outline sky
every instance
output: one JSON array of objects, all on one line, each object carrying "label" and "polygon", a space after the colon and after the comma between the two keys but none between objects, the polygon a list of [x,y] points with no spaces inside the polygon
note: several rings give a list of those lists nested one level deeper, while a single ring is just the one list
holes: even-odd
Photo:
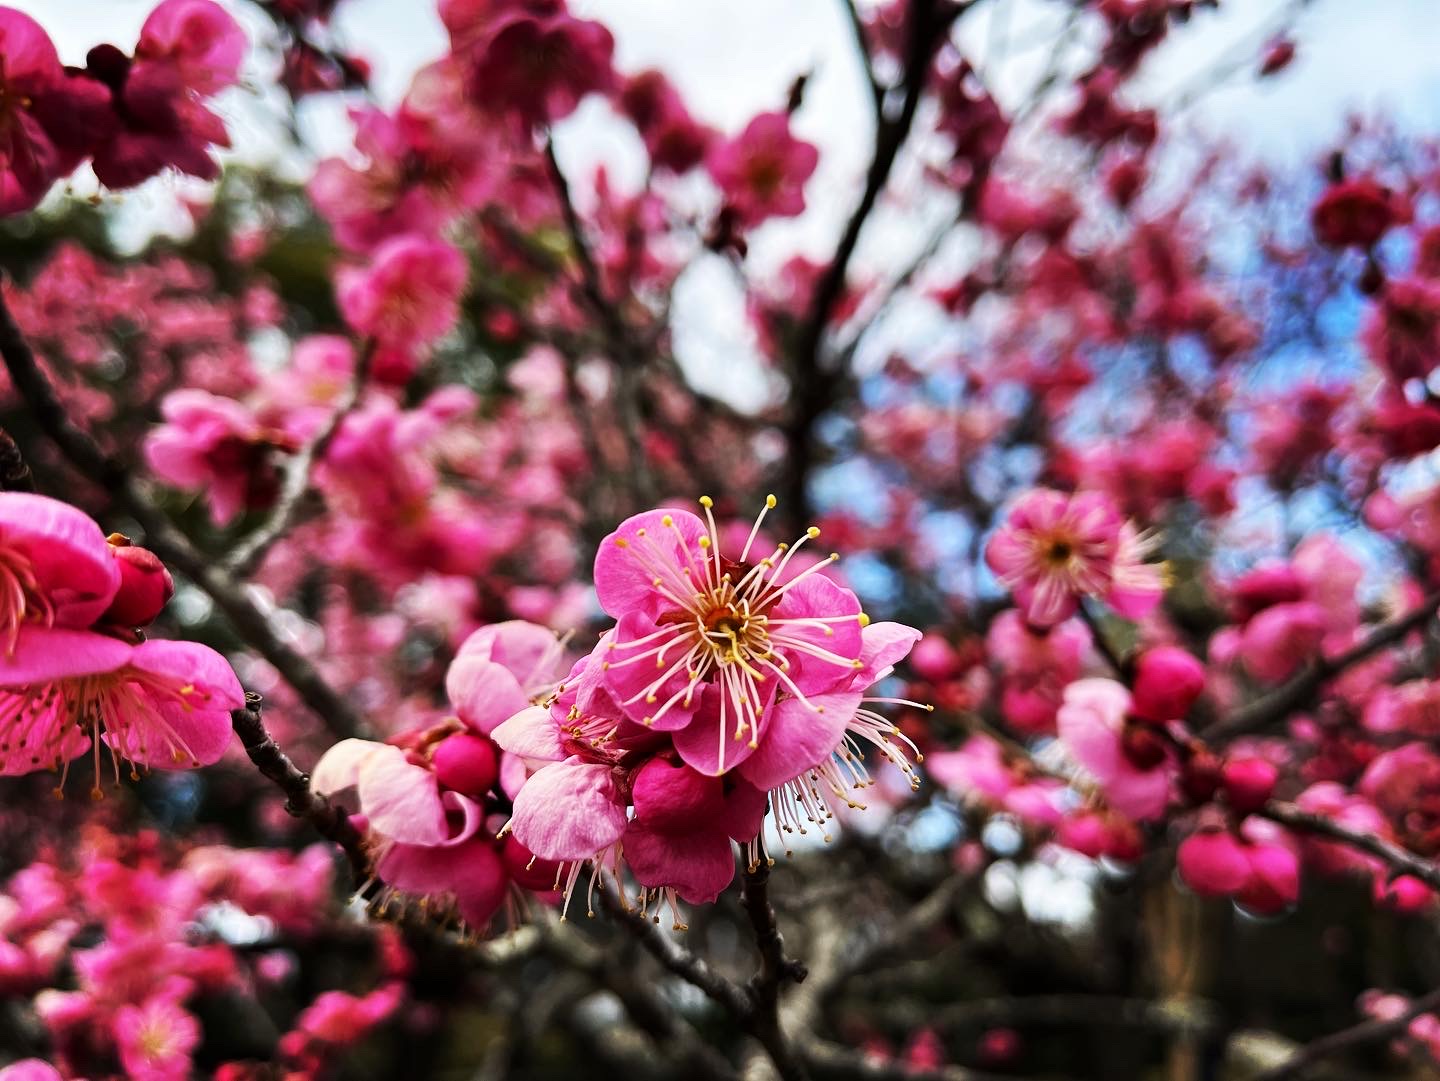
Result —
[{"label": "sky", "polygon": [[[1219,12],[1202,11],[1150,57],[1128,99],[1165,107],[1228,65],[1249,74],[1260,42],[1289,16],[1296,16],[1297,61],[1279,80],[1234,79],[1201,97],[1182,113],[1181,125],[1232,139],[1240,150],[1281,167],[1306,167],[1330,145],[1347,110],[1383,111],[1423,130],[1440,130],[1440,23],[1433,0],[1226,0]],[[855,197],[871,151],[871,123],[854,47],[840,0],[570,0],[573,11],[605,22],[615,32],[620,70],[662,67],[681,89],[694,113],[721,129],[736,130],[758,111],[780,107],[795,76],[812,73],[795,129],[822,149],[820,169],[807,187],[808,211],[798,219],[768,224],[752,238],[751,264],[764,270],[798,249],[818,259],[829,257]],[[731,270],[716,258],[695,265],[679,283],[675,307],[677,352],[696,382],[744,407],[762,404],[769,389],[743,317],[743,298]],[[1066,6],[1054,0],[982,0],[961,22],[962,45],[1003,105],[1021,101],[1038,77],[1064,22]],[[347,46],[372,60],[380,100],[396,102],[416,69],[445,51],[445,33],[426,0],[341,0],[336,26]],[[155,0],[5,0],[36,17],[50,32],[66,62],[79,63],[90,45],[109,40],[128,49]],[[636,137],[591,101],[556,133],[560,159],[572,177],[605,160],[615,179],[637,181],[644,164]],[[184,228],[176,195],[203,193],[205,186],[168,176],[121,197],[121,238],[137,248],[154,230]],[[295,157],[264,110],[240,94],[222,104],[240,157],[276,161],[302,175],[309,164]],[[925,205],[875,217],[856,258],[859,267],[897,267],[924,242]],[[342,152],[350,135],[343,102],[331,96],[307,104],[300,119],[308,142],[321,154]],[[252,32],[262,32],[267,21],[244,0],[221,0]],[[258,61],[249,71],[251,87],[264,93],[266,73]],[[1066,51],[1080,63],[1086,42],[1072,35]],[[948,217],[948,208],[937,208],[929,220]]]}]

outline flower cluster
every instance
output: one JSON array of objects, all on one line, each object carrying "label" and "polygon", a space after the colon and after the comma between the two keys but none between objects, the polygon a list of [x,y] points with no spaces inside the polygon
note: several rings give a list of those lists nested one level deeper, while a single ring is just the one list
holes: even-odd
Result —
[{"label": "flower cluster", "polygon": [[745,845],[751,866],[766,856],[761,830],[767,810],[778,835],[825,827],[835,806],[858,807],[857,796],[873,783],[863,759],[866,744],[913,777],[906,736],[870,705],[889,699],[867,697],[867,689],[890,674],[920,635],[895,623],[869,623],[854,594],[825,573],[839,556],[811,560],[800,553],[820,532],[813,527],[795,543],[755,548],[766,511],[762,511],[735,555],[725,555],[709,498],[704,498],[705,519],[683,510],[645,512],[628,519],[601,542],[594,569],[601,607],[616,620],[591,653],[578,660],[550,701],[519,712],[494,730],[495,741],[534,771],[516,796],[510,832],[535,855],[568,867],[567,893],[584,863],[619,874],[621,860],[648,896],[699,903],[713,901],[734,877],[733,841]]},{"label": "flower cluster", "polygon": [[110,188],[130,188],[170,167],[207,180],[220,173],[209,147],[230,145],[222,120],[206,106],[206,99],[235,84],[248,42],[236,22],[213,0],[163,0],[147,18],[131,56],[107,43],[90,49],[84,69],[64,68],[48,35],[32,18],[9,7],[0,8],[0,50],[6,59],[0,78],[0,114],[0,213],[11,214],[33,208],[55,183],[88,158],[99,180]]}]

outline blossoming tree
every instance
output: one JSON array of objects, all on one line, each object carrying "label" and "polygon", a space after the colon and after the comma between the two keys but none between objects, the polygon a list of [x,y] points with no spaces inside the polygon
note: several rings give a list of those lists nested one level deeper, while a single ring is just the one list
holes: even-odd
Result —
[{"label": "blossoming tree", "polygon": [[[723,131],[685,100],[673,71],[627,68],[610,29],[560,0],[438,0],[449,46],[388,103],[332,25],[337,0],[160,0],[129,51],[101,41],[70,65],[31,15],[0,5],[0,683],[0,1080],[520,1077],[1252,1079],[1432,1077],[1440,1059],[1440,965],[1433,948],[1440,847],[1440,480],[1440,143],[1380,120],[1336,121],[1336,148],[1310,173],[1256,168],[1233,148],[1185,140],[1141,77],[1214,13],[1196,0],[1059,0],[1042,71],[1021,94],[997,87],[1010,0],[904,0],[840,5],[866,107],[864,171],[836,187],[808,130],[807,74],[746,122]],[[709,267],[742,295],[757,401],[718,391],[680,341],[687,284]],[[186,235],[121,256],[110,225],[122,191],[179,173],[205,186]],[[228,154],[236,110],[276,110],[308,168],[302,184]],[[1299,6],[1197,83],[1284,78],[1306,25]],[[350,107],[346,152],[313,162],[292,107],[313,100]],[[841,206],[843,226],[821,255],[784,248],[784,224],[819,202]],[[624,132],[639,178],[607,159],[577,167],[566,141],[588,122]],[[913,238],[911,255],[887,261],[865,245],[880,230]]]}]

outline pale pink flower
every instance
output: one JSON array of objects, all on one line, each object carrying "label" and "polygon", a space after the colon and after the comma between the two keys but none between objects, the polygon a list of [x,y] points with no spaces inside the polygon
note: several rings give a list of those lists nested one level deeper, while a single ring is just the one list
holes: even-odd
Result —
[{"label": "pale pink flower", "polygon": [[1068,686],[1056,719],[1060,739],[1076,762],[1095,778],[1110,807],[1141,822],[1160,818],[1169,802],[1174,769],[1172,752],[1145,724],[1130,720],[1132,704],[1130,693],[1122,684],[1110,679],[1094,678],[1080,680]]},{"label": "pale pink flower", "polygon": [[1082,596],[1100,597],[1125,616],[1138,619],[1156,606],[1164,589],[1159,567],[1142,562],[1151,544],[1123,520],[1108,497],[1091,491],[1074,495],[1038,488],[1022,496],[986,546],[985,560],[1002,585],[1011,591],[1029,621],[1039,627],[1052,626],[1074,614]]},{"label": "pale pink flower", "polygon": [[0,494],[0,645],[6,655],[14,655],[22,629],[35,625],[78,629],[87,627],[104,614],[120,589],[121,571],[100,527],[83,512],[65,503],[39,495],[9,492]]}]

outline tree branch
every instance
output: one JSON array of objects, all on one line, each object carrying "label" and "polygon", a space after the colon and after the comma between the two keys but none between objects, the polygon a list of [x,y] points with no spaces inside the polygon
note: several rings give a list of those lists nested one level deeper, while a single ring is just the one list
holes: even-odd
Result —
[{"label": "tree branch", "polygon": [[875,147],[862,195],[851,215],[831,260],[816,284],[809,308],[799,330],[792,356],[790,388],[793,401],[792,414],[786,430],[789,506],[802,524],[809,517],[808,482],[815,460],[814,427],[836,398],[836,373],[822,372],[821,347],[829,320],[844,290],[848,268],[865,225],[886,183],[899,152],[908,136],[925,87],[935,51],[967,4],[943,4],[938,0],[911,0],[906,15],[909,31],[905,60],[904,99],[895,118],[878,117]]},{"label": "tree branch", "polygon": [[247,691],[245,707],[231,713],[232,725],[248,756],[260,773],[275,784],[286,796],[285,810],[291,816],[308,822],[325,838],[339,846],[345,853],[358,889],[371,877],[370,860],[364,849],[364,838],[344,811],[310,788],[309,776],[298,769],[265,728],[261,714],[262,698],[257,694]]},{"label": "tree branch", "polygon": [[1384,863],[1390,870],[1391,876],[1409,875],[1422,881],[1435,890],[1440,891],[1440,867],[1373,833],[1353,831],[1325,816],[1304,811],[1292,804],[1272,800],[1259,813],[1264,817],[1295,830],[1329,838],[1372,856]]},{"label": "tree branch", "polygon": [[113,500],[144,529],[146,545],[195,583],[228,616],[237,633],[278,671],[302,700],[336,736],[362,735],[367,727],[348,699],[337,693],[310,662],[281,639],[267,615],[215,562],[197,550],[117,460],[106,454],[91,436],[73,423],[40,367],[27,341],[0,294],[0,354],[16,390],[29,407],[38,426],[78,471],[107,492]]},{"label": "tree branch", "polygon": [[1391,1019],[1371,1019],[1323,1037],[1301,1047],[1289,1060],[1254,1077],[1251,1081],[1285,1081],[1305,1073],[1310,1067],[1355,1047],[1388,1039],[1404,1034],[1410,1023],[1420,1015],[1440,1009],[1440,989],[1415,1000],[1403,1014]]},{"label": "tree branch", "polygon": [[1237,710],[1202,733],[1207,740],[1226,740],[1264,730],[1310,702],[1328,680],[1402,639],[1407,634],[1432,618],[1440,604],[1440,589],[1429,593],[1414,610],[1376,629],[1364,640],[1344,653],[1312,662],[1288,682],[1269,694]]}]

